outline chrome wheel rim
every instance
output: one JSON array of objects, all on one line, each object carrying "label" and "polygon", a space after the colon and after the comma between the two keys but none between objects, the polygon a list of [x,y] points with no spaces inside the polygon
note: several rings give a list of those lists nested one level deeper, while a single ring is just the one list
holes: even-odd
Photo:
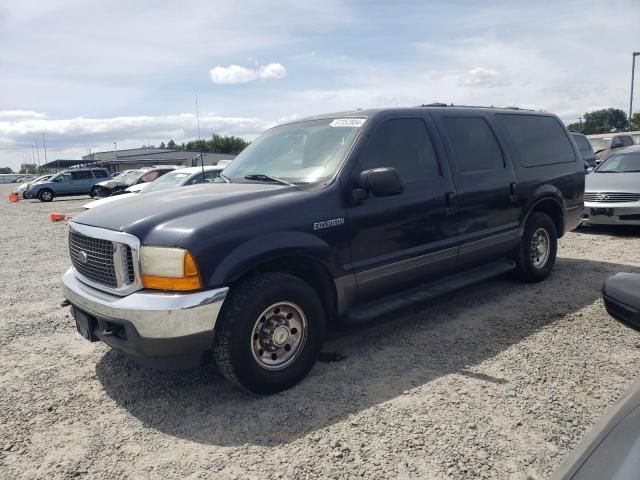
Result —
[{"label": "chrome wheel rim", "polygon": [[550,237],[548,232],[543,228],[539,228],[533,234],[530,246],[530,257],[533,267],[539,269],[545,266],[550,256]]},{"label": "chrome wheel rim", "polygon": [[261,367],[270,370],[281,370],[293,363],[302,351],[307,335],[307,320],[301,308],[295,304],[288,302],[278,302],[265,309],[254,324],[251,337],[251,351],[254,358]]},{"label": "chrome wheel rim", "polygon": [[51,194],[48,192],[46,191],[42,193],[42,195],[43,199],[47,201],[51,199]]}]

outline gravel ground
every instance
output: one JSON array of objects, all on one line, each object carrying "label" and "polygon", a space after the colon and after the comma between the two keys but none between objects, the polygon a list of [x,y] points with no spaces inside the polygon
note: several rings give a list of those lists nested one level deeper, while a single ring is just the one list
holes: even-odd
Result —
[{"label": "gravel ground", "polygon": [[491,478],[508,479],[547,478],[603,412],[619,397],[640,369],[640,335],[607,316],[598,294],[602,282],[615,271],[640,271],[640,230],[584,229],[562,238],[557,265],[550,279],[538,285],[523,285],[501,277],[362,326],[332,332],[324,351],[344,354],[344,361],[318,364],[299,386],[273,397],[257,397],[231,388],[212,365],[193,372],[160,372],[140,367],[103,345],[86,342],[76,334],[68,308],[61,307],[60,277],[68,265],[64,223],[49,223],[49,212],[75,213],[87,198],[62,199],[46,204],[35,201],[7,202],[8,186],[0,186],[0,271],[0,478],[228,478],[267,479],[290,478]]}]

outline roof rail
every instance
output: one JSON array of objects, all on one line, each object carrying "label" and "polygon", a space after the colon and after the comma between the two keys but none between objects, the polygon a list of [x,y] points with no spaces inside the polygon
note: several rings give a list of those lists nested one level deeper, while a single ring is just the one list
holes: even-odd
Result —
[{"label": "roof rail", "polygon": [[515,106],[497,107],[493,105],[488,106],[474,105],[454,105],[453,103],[447,104],[448,103],[435,102],[437,103],[423,104],[419,107],[445,107],[468,108],[476,108],[481,109],[485,108],[488,109],[490,108],[495,109],[514,110],[531,111],[535,111],[530,109],[524,109],[520,107]]}]

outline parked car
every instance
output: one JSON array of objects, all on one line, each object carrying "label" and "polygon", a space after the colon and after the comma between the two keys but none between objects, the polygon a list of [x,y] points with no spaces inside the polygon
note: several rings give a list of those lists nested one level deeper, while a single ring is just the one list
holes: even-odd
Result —
[{"label": "parked car", "polygon": [[151,167],[133,170],[128,171],[126,174],[101,182],[96,185],[95,197],[107,197],[124,193],[128,187],[139,184],[152,182],[161,176],[178,168],[175,166],[163,166],[161,167]]},{"label": "parked car", "polygon": [[93,196],[96,188],[96,184],[106,179],[111,178],[111,174],[107,169],[101,168],[79,168],[81,169],[66,170],[51,176],[48,180],[30,184],[24,192],[30,198],[37,198],[41,201],[46,202],[52,201],[56,197],[60,196],[83,195],[87,194]]},{"label": "parked car", "polygon": [[631,146],[623,149],[619,149],[603,163],[598,166],[593,172],[586,176],[585,192],[584,197],[585,202],[582,223],[587,224],[618,225],[640,225],[640,146]]},{"label": "parked car", "polygon": [[182,186],[186,186],[204,183],[211,183],[217,178],[224,167],[221,167],[217,166],[204,166],[204,178],[203,175],[203,167],[191,167],[179,169],[172,171],[152,182],[139,184],[129,187],[124,191],[127,193],[120,195],[114,195],[96,200],[83,205],[81,209],[86,210],[130,198],[139,193],[150,193]]},{"label": "parked car", "polygon": [[601,163],[614,153],[616,149],[627,147],[633,145],[634,141],[632,136],[628,134],[599,134],[595,135],[588,135],[587,137],[593,148],[596,158],[596,163]]},{"label": "parked car", "polygon": [[592,169],[596,167],[596,159],[594,151],[591,145],[586,136],[580,133],[576,132],[570,132],[577,146],[583,161],[585,170]]},{"label": "parked car", "polygon": [[629,325],[640,331],[640,274],[632,273],[619,273],[607,279],[602,288],[603,300],[607,311],[611,316]]},{"label": "parked car", "polygon": [[45,181],[50,178],[53,174],[46,174],[48,175],[43,175],[36,178],[30,181],[25,182],[18,185],[12,192],[19,195],[26,199],[31,198],[26,193],[27,188],[30,184]]},{"label": "parked car", "polygon": [[636,381],[612,407],[607,410],[603,416],[567,458],[554,474],[551,480],[630,480],[639,478],[640,466],[640,381]]},{"label": "parked car", "polygon": [[275,127],[262,134],[224,169],[216,183],[140,195],[112,208],[97,208],[79,214],[69,224],[69,243],[72,266],[63,277],[63,292],[71,305],[78,332],[91,341],[99,340],[144,362],[173,368],[197,365],[210,348],[221,371],[233,383],[253,392],[270,393],[286,389],[302,379],[315,364],[327,325],[335,321],[362,321],[511,270],[524,282],[542,282],[554,267],[558,238],[579,224],[583,208],[584,170],[579,152],[562,122],[554,115],[515,109],[434,107],[369,110],[315,117]]}]

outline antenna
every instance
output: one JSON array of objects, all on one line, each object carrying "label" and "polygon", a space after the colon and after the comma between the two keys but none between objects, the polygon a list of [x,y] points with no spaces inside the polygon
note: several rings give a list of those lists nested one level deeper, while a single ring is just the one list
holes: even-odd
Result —
[{"label": "antenna", "polygon": [[201,164],[202,170],[203,179],[202,180],[204,184],[205,176],[204,166],[203,147],[200,132],[199,111],[197,93],[195,97],[196,108],[197,122],[198,134],[198,138],[200,149]]}]

